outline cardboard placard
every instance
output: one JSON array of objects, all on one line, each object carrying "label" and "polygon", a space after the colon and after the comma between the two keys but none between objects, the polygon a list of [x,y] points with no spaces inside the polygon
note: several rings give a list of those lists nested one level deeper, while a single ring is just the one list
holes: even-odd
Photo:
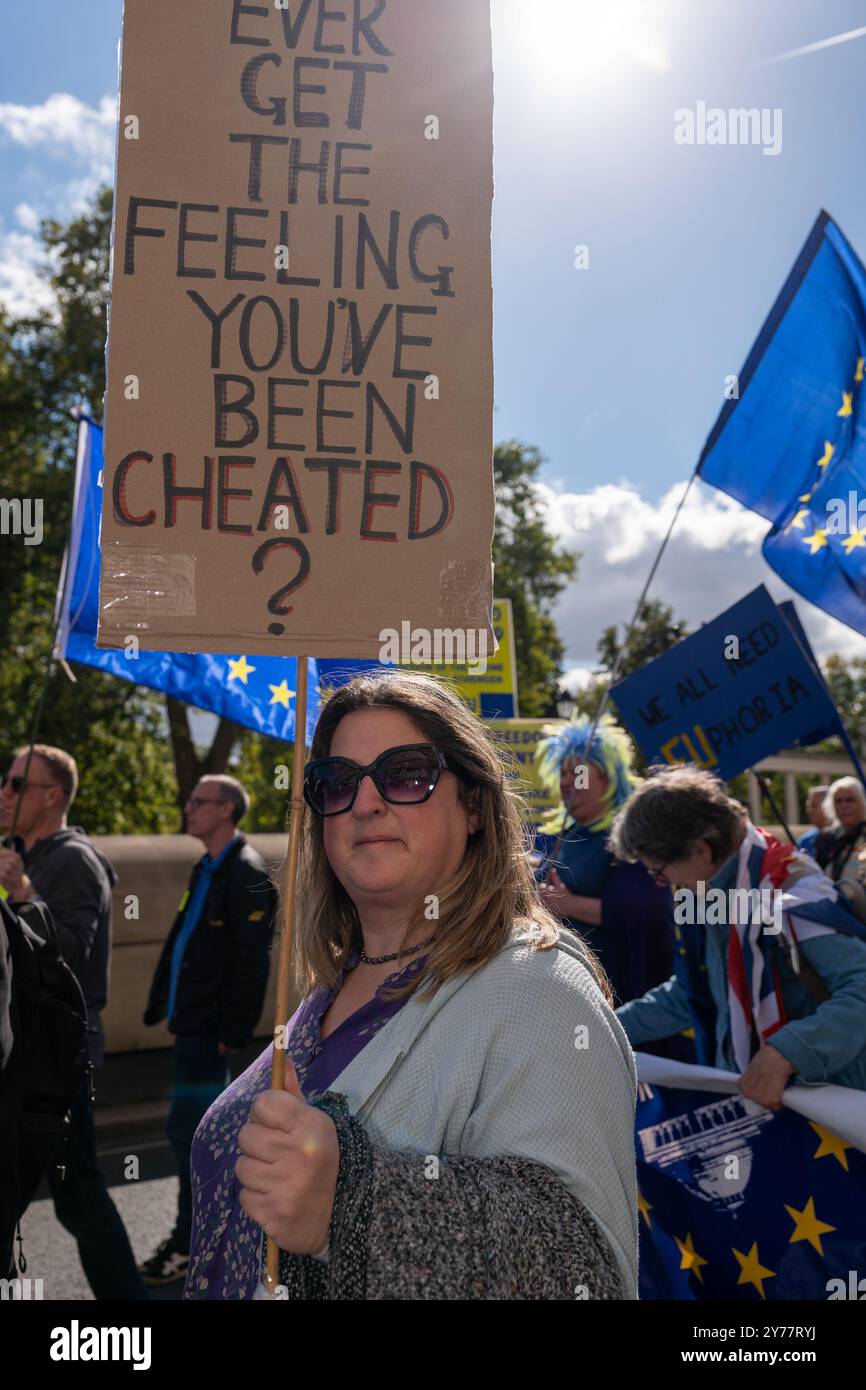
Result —
[{"label": "cardboard placard", "polygon": [[493,652],[490,548],[493,526],[490,218],[492,193],[492,63],[488,0],[125,0],[109,355],[99,646],[117,648],[134,634],[143,649],[362,657],[378,655],[383,630],[401,627],[483,631]]}]

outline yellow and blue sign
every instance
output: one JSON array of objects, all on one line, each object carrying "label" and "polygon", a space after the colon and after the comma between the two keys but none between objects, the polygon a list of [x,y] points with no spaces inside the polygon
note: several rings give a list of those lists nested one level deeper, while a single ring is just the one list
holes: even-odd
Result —
[{"label": "yellow and blue sign", "polygon": [[[413,631],[411,623],[404,623],[402,631],[395,629],[395,642],[407,648],[407,659],[399,661],[400,668],[437,676],[450,681],[476,715],[486,721],[517,718],[518,712],[518,695],[514,627],[511,601],[494,599],[491,623],[498,643],[496,655],[478,654],[477,649],[466,646],[462,650],[477,654],[475,660],[458,664],[410,659],[415,640],[426,636],[429,646],[438,634],[421,634]],[[324,686],[340,686],[364,671],[382,669],[382,664],[373,660],[353,659],[320,659],[317,664],[318,674]],[[447,630],[441,635],[450,639],[454,634]]]},{"label": "yellow and blue sign", "polygon": [[[411,668],[437,675],[449,680],[476,715],[486,721],[516,719],[518,712],[516,657],[512,608],[511,600],[494,600],[492,624],[499,648],[494,656],[489,655],[481,662],[456,665],[418,665]],[[475,666],[487,668],[475,670]]]},{"label": "yellow and blue sign", "polygon": [[530,821],[537,826],[548,820],[551,814],[562,811],[562,804],[557,789],[544,781],[537,764],[538,743],[550,733],[553,726],[550,721],[535,719],[497,719],[490,721],[490,727],[496,738],[505,745],[515,764],[519,791],[527,806]]}]

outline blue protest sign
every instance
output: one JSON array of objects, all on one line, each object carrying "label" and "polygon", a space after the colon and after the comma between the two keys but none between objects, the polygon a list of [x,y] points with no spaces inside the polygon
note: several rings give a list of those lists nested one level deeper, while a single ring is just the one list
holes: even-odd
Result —
[{"label": "blue protest sign", "polygon": [[612,696],[629,731],[648,760],[672,763],[697,763],[727,780],[765,758],[830,725],[838,729],[838,716],[825,684],[804,653],[783,615],[762,586],[659,658],[613,687]]}]

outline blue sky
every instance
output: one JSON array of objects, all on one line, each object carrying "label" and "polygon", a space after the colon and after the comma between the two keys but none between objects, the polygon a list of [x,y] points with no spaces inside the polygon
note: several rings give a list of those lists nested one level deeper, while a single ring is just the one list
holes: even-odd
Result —
[{"label": "blue sky", "polygon": [[[737,371],[820,207],[826,207],[866,259],[866,195],[863,174],[866,36],[773,64],[766,59],[866,25],[866,3],[848,0],[667,0],[492,0],[496,70],[496,199],[494,225],[496,436],[535,443],[546,456],[543,496],[562,542],[584,553],[580,578],[564,597],[557,616],[575,669],[591,664],[600,628],[628,617],[674,503],[719,409],[725,376]],[[4,0],[0,86],[0,293],[13,302],[32,296],[37,217],[71,211],[111,168],[120,0]],[[694,492],[654,591],[695,625],[760,582],[787,597],[758,554],[764,524],[702,487]],[[680,145],[674,142],[675,111],[702,101],[709,107],[759,107],[782,111],[780,153],[767,156],[758,145]],[[866,655],[864,640],[801,602],[808,629],[819,651]],[[575,269],[575,246],[588,247],[589,268]]]}]

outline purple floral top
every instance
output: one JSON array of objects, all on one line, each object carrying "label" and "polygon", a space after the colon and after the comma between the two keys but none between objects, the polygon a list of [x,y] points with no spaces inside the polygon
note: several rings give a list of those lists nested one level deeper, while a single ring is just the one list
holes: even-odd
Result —
[{"label": "purple floral top", "polygon": [[[193,1227],[190,1263],[183,1297],[200,1300],[250,1300],[260,1279],[262,1231],[243,1211],[239,1203],[240,1188],[233,1171],[241,1154],[236,1140],[257,1095],[270,1088],[273,1044],[219,1096],[199,1124],[192,1146]],[[324,1094],[375,1033],[399,1011],[406,999],[382,999],[385,988],[408,981],[422,969],[426,958],[421,956],[384,981],[374,997],[322,1040],[319,1023],[342,985],[316,988],[303,1000],[287,1028],[287,1052],[296,1068],[301,1089],[308,1100]],[[358,964],[359,954],[352,950],[342,979]]]}]

